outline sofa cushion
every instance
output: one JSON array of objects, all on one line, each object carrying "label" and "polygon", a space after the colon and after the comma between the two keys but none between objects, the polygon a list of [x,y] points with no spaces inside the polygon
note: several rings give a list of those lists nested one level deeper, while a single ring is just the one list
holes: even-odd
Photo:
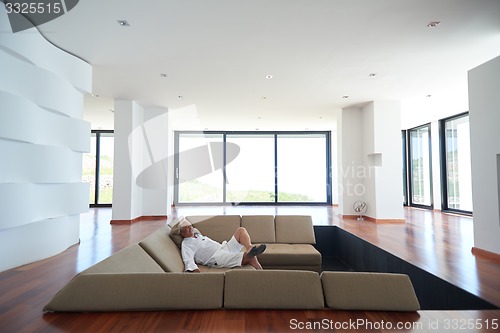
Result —
[{"label": "sofa cushion", "polygon": [[216,274],[164,273],[131,273],[123,274],[79,274],[71,281],[44,307],[44,311],[119,311],[144,310],[193,309],[214,309],[221,308],[223,303],[223,295],[224,277],[222,273]]},{"label": "sofa cushion", "polygon": [[241,221],[241,217],[238,215],[219,215],[217,216],[188,216],[185,218],[204,235],[209,237],[217,242],[222,243],[224,240],[229,241],[236,231],[240,226]]},{"label": "sofa cushion", "polygon": [[257,215],[253,216],[247,215],[249,216],[241,216],[241,226],[248,230],[251,240],[254,244],[263,243],[275,243],[276,241],[275,233],[274,216],[272,215]]},{"label": "sofa cushion", "polygon": [[167,223],[167,229],[171,231],[170,232],[169,235],[175,244],[181,249],[181,245],[183,238],[180,234],[180,222],[185,218],[182,216],[174,219],[171,223]]},{"label": "sofa cushion", "polygon": [[257,257],[263,267],[274,266],[321,266],[322,258],[320,253],[310,244],[267,244],[266,251]]},{"label": "sofa cushion", "polygon": [[275,217],[276,233],[276,242],[279,243],[302,244],[315,244],[314,230],[311,216],[306,216],[292,215],[288,216],[284,215],[278,215]]},{"label": "sofa cushion", "polygon": [[247,271],[245,270],[232,270],[225,273],[224,294],[224,307],[229,308],[254,309],[258,308],[263,309],[319,309],[324,307],[324,301],[319,274],[314,272],[300,271],[264,270]]},{"label": "sofa cushion", "polygon": [[408,276],[403,274],[379,273],[351,272],[322,272],[321,277],[326,303],[329,308],[343,310],[366,310],[389,311],[416,311],[420,309],[420,305],[416,296],[411,282]]},{"label": "sofa cushion", "polygon": [[184,264],[181,255],[180,250],[172,240],[169,235],[170,231],[170,228],[165,226],[159,229],[151,234],[139,243],[139,244],[162,268],[165,272],[184,272]]},{"label": "sofa cushion", "polygon": [[144,250],[144,249],[137,244],[133,244],[85,270],[80,274],[97,273],[129,273],[149,272],[153,273],[158,272],[165,272]]}]

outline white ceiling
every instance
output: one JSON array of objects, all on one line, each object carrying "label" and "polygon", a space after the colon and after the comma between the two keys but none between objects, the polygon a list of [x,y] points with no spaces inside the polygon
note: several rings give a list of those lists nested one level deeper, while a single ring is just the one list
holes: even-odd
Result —
[{"label": "white ceiling", "polygon": [[[156,0],[81,0],[75,8],[61,17],[38,27],[46,38],[56,45],[93,65],[93,91],[99,98],[87,96],[85,117],[92,122],[92,128],[113,128],[113,99],[133,99],[144,105],[162,106],[180,112],[185,109],[194,110],[203,128],[245,130],[252,129],[319,129],[335,119],[335,111],[340,108],[376,100],[400,100],[409,107],[404,112],[414,112],[411,106],[432,99],[442,107],[460,108],[455,113],[467,111],[467,70],[500,55],[500,0],[213,0],[209,1],[179,0],[164,1]],[[432,20],[442,22],[435,28],[426,27]],[[131,26],[121,27],[117,20],[127,20]],[[268,73],[274,77],[270,80],[265,78]]]}]

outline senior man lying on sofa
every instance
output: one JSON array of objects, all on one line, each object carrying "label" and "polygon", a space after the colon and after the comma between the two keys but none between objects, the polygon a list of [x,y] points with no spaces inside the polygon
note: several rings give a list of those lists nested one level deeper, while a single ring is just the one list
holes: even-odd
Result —
[{"label": "senior man lying on sofa", "polygon": [[[239,227],[229,241],[225,241],[221,244],[200,233],[199,230],[195,229],[189,221],[183,219],[172,228],[171,234],[176,234],[182,236],[181,251],[182,258],[184,262],[186,272],[201,272],[196,264],[200,264],[216,268],[221,268],[225,267],[229,268],[250,265],[259,270],[263,270],[258,260],[257,256],[263,253],[266,248],[265,244],[254,246],[251,242],[250,236],[244,227]],[[246,252],[241,252],[244,247]]]}]

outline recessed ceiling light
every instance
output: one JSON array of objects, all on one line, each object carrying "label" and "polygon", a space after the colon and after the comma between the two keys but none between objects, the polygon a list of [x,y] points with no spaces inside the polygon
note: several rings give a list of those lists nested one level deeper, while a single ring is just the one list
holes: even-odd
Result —
[{"label": "recessed ceiling light", "polygon": [[117,20],[118,23],[122,26],[129,26],[131,25],[127,22],[129,21],[123,20]]},{"label": "recessed ceiling light", "polygon": [[96,98],[99,98],[99,94],[95,93],[93,93],[92,96]]},{"label": "recessed ceiling light", "polygon": [[342,96],[343,99],[346,99],[350,97],[347,95]]},{"label": "recessed ceiling light", "polygon": [[168,77],[169,76],[165,73],[161,73],[160,76],[164,78]]},{"label": "recessed ceiling light", "polygon": [[429,94],[425,96],[427,97],[428,98],[432,97],[433,96]]},{"label": "recessed ceiling light", "polygon": [[273,76],[268,74],[268,75],[265,76],[266,79],[272,79],[273,77]]},{"label": "recessed ceiling light", "polygon": [[376,75],[376,73],[370,73],[369,76],[371,77],[375,77]]},{"label": "recessed ceiling light", "polygon": [[441,23],[438,21],[434,21],[429,23],[428,22],[427,27],[432,28],[438,27],[437,26]]},{"label": "recessed ceiling light", "polygon": [[183,96],[181,95],[178,96],[179,99],[183,99]]},{"label": "recessed ceiling light", "polygon": [[266,96],[262,96],[262,99],[265,100],[268,98]]}]

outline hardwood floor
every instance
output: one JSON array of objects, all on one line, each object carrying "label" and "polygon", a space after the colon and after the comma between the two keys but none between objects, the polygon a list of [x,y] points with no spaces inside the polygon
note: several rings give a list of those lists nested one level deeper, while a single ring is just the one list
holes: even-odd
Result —
[{"label": "hardwood floor", "polygon": [[[327,324],[340,325],[355,321],[366,324],[370,322],[378,327],[359,326],[354,329],[336,331],[379,332],[440,332],[444,331],[469,332],[496,332],[494,323],[500,324],[500,311],[421,311],[414,313],[352,312],[323,310],[317,311],[264,311],[260,310],[168,311],[155,312],[42,314],[41,308],[76,274],[130,244],[138,241],[161,226],[165,221],[146,221],[128,225],[110,225],[111,209],[92,209],[81,217],[80,243],[51,258],[0,273],[0,332],[183,332],[187,331],[218,332],[278,332],[298,330],[302,327],[334,332],[336,327]],[[318,225],[336,225],[379,247],[495,304],[500,306],[500,265],[474,256],[471,252],[473,244],[471,218],[413,209],[405,209],[407,224],[380,224],[339,218],[335,207],[315,206],[236,206],[232,207],[177,207],[172,215],[219,214],[305,214],[313,216],[313,222]],[[401,322],[410,327],[396,330],[395,326]],[[392,327],[381,327],[382,322],[391,323]],[[447,324],[451,330],[445,330]]]}]

